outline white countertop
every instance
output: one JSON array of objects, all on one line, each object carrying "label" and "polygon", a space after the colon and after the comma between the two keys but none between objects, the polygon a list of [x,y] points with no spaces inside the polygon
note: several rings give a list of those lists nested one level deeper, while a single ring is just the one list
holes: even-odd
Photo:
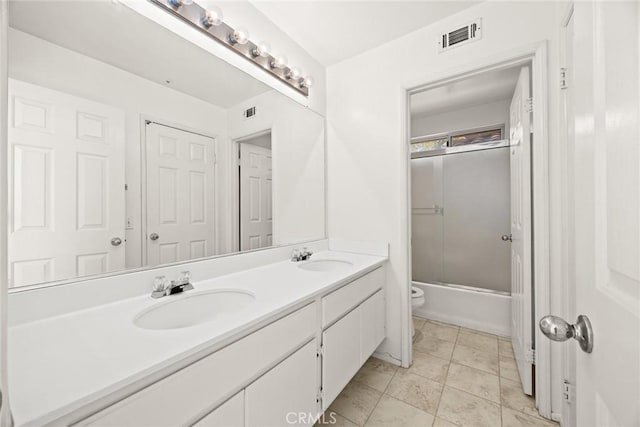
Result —
[{"label": "white countertop", "polygon": [[[280,316],[289,309],[330,291],[379,266],[386,261],[386,257],[331,251],[316,253],[311,259],[338,259],[348,261],[354,265],[340,271],[330,272],[307,271],[297,267],[303,263],[293,263],[288,260],[203,281],[193,280],[195,290],[159,299],[150,299],[150,294],[126,299],[96,307],[9,327],[9,388],[11,408],[17,426],[42,425],[102,401],[111,401],[117,395],[123,397],[131,393],[134,383],[169,374],[179,368],[186,358],[207,354],[230,341],[241,338],[257,326]],[[227,314],[208,322],[185,328],[166,330],[149,330],[139,328],[132,323],[135,316],[151,306],[187,296],[194,292],[216,289],[243,289],[255,294],[255,301],[245,308],[232,314]]]}]

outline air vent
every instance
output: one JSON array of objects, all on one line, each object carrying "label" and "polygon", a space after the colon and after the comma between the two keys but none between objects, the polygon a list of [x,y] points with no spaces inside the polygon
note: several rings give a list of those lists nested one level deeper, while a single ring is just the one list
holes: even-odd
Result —
[{"label": "air vent", "polygon": [[245,119],[248,119],[254,117],[256,114],[256,106],[249,108],[244,111],[244,115]]},{"label": "air vent", "polygon": [[468,24],[453,30],[447,32],[441,35],[438,43],[440,52],[444,51],[457,46],[463,45],[482,38],[482,32],[481,19],[479,18]]}]

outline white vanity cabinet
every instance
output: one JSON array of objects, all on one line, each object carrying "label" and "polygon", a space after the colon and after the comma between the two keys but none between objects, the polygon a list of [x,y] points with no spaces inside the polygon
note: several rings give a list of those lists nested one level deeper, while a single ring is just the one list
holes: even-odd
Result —
[{"label": "white vanity cabinet", "polygon": [[384,339],[385,335],[385,306],[383,286],[384,282],[384,270],[380,268],[328,295],[323,300],[322,365],[322,411],[326,410],[337,396]]},{"label": "white vanity cabinet", "polygon": [[[142,426],[169,427],[192,425],[199,420],[204,423],[209,413],[213,421],[218,417],[217,410],[221,410],[220,419],[225,420],[235,417],[232,408],[224,408],[229,398],[252,384],[259,385],[261,380],[269,381],[272,367],[283,376],[287,366],[293,365],[290,375],[299,375],[300,357],[306,356],[305,363],[313,366],[312,373],[317,378],[316,336],[317,332],[317,306],[314,302],[268,325],[126,398],[77,424],[83,426],[138,427]],[[314,387],[314,392],[304,407],[316,407],[317,379],[307,387]],[[272,398],[270,392],[263,396],[266,401]],[[253,401],[257,400],[256,388],[253,393]],[[292,363],[287,362],[293,356]]]},{"label": "white vanity cabinet", "polygon": [[384,268],[380,267],[327,294],[316,296],[313,302],[267,325],[129,396],[74,425],[79,426],[157,427],[170,426],[225,427],[278,427],[286,425],[313,425],[320,413],[324,411],[383,340],[385,336]]},{"label": "white vanity cabinet", "polygon": [[319,388],[319,384],[317,372],[317,343],[315,339],[305,345],[240,392],[195,424],[194,427],[240,427],[249,426],[272,427],[280,427],[284,425],[311,425],[317,414],[317,395]]}]

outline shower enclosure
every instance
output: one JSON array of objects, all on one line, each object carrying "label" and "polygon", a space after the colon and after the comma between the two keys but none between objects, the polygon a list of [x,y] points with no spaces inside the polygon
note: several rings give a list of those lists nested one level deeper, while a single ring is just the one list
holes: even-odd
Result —
[{"label": "shower enclosure", "polygon": [[474,147],[454,147],[430,152],[424,157],[411,158],[412,215],[412,259],[413,281],[509,295],[511,289],[510,218],[510,165],[508,141],[499,141]]}]

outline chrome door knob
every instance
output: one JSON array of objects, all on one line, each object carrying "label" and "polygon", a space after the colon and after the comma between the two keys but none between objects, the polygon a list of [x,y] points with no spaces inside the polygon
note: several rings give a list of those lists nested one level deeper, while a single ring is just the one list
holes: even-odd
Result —
[{"label": "chrome door knob", "polygon": [[119,246],[122,242],[122,239],[118,237],[115,237],[111,239],[111,245],[115,246]]},{"label": "chrome door knob", "polygon": [[150,234],[149,238],[154,241],[159,239],[159,235],[157,233],[153,233],[151,234]]},{"label": "chrome door knob", "polygon": [[572,325],[560,317],[551,315],[547,315],[539,321],[539,325],[540,329],[545,336],[554,341],[561,342],[567,341],[568,339],[573,338],[577,340],[582,350],[587,353],[591,353],[593,349],[593,332],[590,321],[587,316],[583,315],[578,316],[576,323]]},{"label": "chrome door knob", "polygon": [[512,239],[512,235],[511,234],[507,235],[506,234],[501,236],[501,239],[506,242],[506,241],[510,241],[511,243]]}]

